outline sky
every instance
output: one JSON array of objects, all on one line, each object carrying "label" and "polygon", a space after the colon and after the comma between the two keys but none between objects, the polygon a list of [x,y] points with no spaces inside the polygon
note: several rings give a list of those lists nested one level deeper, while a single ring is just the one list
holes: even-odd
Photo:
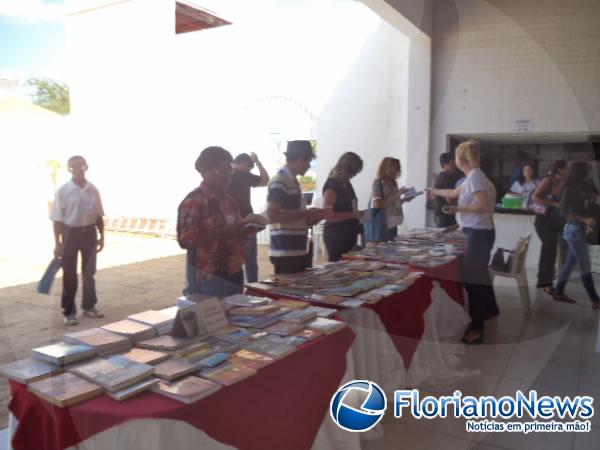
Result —
[{"label": "sky", "polygon": [[66,81],[66,45],[64,23],[64,0],[0,0],[0,78],[18,79],[25,79],[34,76],[41,76],[53,78],[62,81]]}]

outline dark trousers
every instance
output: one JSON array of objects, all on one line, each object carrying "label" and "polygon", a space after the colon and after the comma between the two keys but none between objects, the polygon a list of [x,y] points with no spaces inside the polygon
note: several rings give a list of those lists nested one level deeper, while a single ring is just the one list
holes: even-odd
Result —
[{"label": "dark trousers", "polygon": [[245,249],[245,260],[244,269],[246,278],[246,282],[249,283],[258,281],[258,274],[257,251],[257,238],[255,234],[247,237]]},{"label": "dark trousers", "polygon": [[394,241],[395,239],[398,235],[398,228],[396,227],[391,228],[387,229],[387,232],[386,241]]},{"label": "dark trousers", "polygon": [[85,310],[93,309],[97,301],[95,285],[97,235],[95,226],[90,226],[86,227],[79,227],[69,228],[67,236],[62,260],[63,270],[63,290],[61,304],[64,316],[74,315],[77,311],[75,300],[78,284],[77,268],[78,258],[78,254],[81,253],[82,267],[81,265],[83,290],[82,303],[82,308]]},{"label": "dark trousers", "polygon": [[355,231],[336,228],[327,228],[324,230],[323,237],[328,254],[329,261],[332,262],[338,261],[356,245],[357,241],[357,235]]},{"label": "dark trousers", "polygon": [[537,216],[535,222],[535,229],[541,241],[541,248],[538,268],[537,283],[537,287],[552,286],[554,281],[556,262],[557,257],[558,245],[566,248],[566,243],[562,236],[562,224],[554,221],[544,216]]},{"label": "dark trousers", "polygon": [[242,271],[232,274],[215,274],[205,282],[201,283],[197,292],[203,294],[220,298],[242,293],[243,291],[244,275]]},{"label": "dark trousers", "polygon": [[270,260],[274,267],[275,274],[289,274],[298,273],[303,271],[307,268],[312,266],[311,261],[311,255],[307,254],[308,255],[297,256],[275,257],[270,257]]},{"label": "dark trousers", "polygon": [[497,315],[499,311],[496,300],[488,267],[493,246],[495,239],[495,230],[462,228],[466,236],[465,249],[463,259],[463,278],[468,296],[469,306],[469,312],[472,322],[469,329],[483,330],[484,326],[484,321]]}]

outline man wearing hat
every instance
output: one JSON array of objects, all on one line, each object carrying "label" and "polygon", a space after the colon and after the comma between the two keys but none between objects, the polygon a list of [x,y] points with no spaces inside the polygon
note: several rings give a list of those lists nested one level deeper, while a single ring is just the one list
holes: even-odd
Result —
[{"label": "man wearing hat", "polygon": [[271,223],[269,255],[276,274],[293,273],[300,272],[312,265],[311,255],[308,249],[308,227],[325,219],[331,213],[331,209],[307,208],[297,178],[305,174],[314,156],[310,142],[305,140],[288,141],[286,155],[286,163],[268,183],[268,206],[267,213]]}]

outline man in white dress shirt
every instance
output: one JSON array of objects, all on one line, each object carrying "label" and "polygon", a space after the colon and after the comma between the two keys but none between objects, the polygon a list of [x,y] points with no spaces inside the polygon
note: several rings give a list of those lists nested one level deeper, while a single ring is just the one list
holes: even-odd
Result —
[{"label": "man in white dress shirt", "polygon": [[71,180],[59,188],[56,194],[52,212],[50,217],[53,222],[55,241],[54,253],[57,258],[62,256],[63,274],[63,289],[61,305],[63,309],[64,321],[66,325],[77,325],[75,298],[78,283],[77,270],[78,253],[81,252],[82,260],[82,279],[83,289],[82,308],[85,316],[95,318],[102,318],[103,314],[95,308],[97,301],[94,276],[96,271],[96,254],[104,247],[104,235],[103,210],[99,190],[86,179],[85,173],[88,168],[86,161],[82,156],[73,156],[68,161],[68,169],[72,176]]}]

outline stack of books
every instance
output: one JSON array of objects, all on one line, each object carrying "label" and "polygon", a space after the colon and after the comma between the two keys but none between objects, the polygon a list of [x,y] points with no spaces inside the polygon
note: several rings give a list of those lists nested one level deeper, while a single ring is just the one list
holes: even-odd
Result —
[{"label": "stack of books", "polygon": [[153,365],[157,364],[171,358],[170,354],[139,348],[132,348],[129,352],[122,354],[122,356],[139,363]]},{"label": "stack of books", "polygon": [[346,327],[345,323],[337,320],[333,320],[325,318],[320,317],[307,324],[307,329],[318,331],[327,334],[331,334],[342,329]]},{"label": "stack of books", "polygon": [[159,311],[149,310],[147,311],[128,316],[128,319],[150,326],[156,329],[158,336],[170,333],[173,327],[173,324],[175,320],[175,316],[172,317]]},{"label": "stack of books", "polygon": [[150,365],[136,362],[121,355],[116,355],[105,359],[98,358],[86,363],[77,365],[69,369],[70,372],[101,386],[106,390],[114,393],[123,390],[141,382],[151,377],[154,372],[154,367]]},{"label": "stack of books", "polygon": [[201,367],[199,363],[195,362],[190,362],[182,359],[172,358],[155,366],[155,376],[169,381],[172,381],[198,371]]},{"label": "stack of books", "polygon": [[159,394],[187,404],[193,403],[221,389],[220,385],[207,380],[193,376],[189,376],[178,381],[169,383],[169,382],[162,380],[153,388],[153,391]]},{"label": "stack of books", "polygon": [[161,351],[167,351],[167,352],[176,350],[186,346],[194,342],[196,340],[193,338],[181,337],[177,337],[169,335],[163,335],[148,340],[137,342],[137,346],[144,349],[154,350]]},{"label": "stack of books", "polygon": [[20,360],[0,365],[0,375],[23,384],[27,384],[53,376],[62,373],[63,370],[61,366],[58,366],[40,359],[30,357]]},{"label": "stack of books", "polygon": [[261,297],[252,296],[240,294],[235,294],[235,295],[223,298],[223,302],[228,305],[232,307],[251,307],[267,305],[273,302],[272,300],[267,298]]},{"label": "stack of books", "polygon": [[224,363],[212,368],[207,368],[200,371],[199,376],[212,382],[227,386],[234,384],[254,375],[258,372],[250,367],[228,363]]},{"label": "stack of books", "polygon": [[69,364],[95,356],[95,352],[94,348],[87,345],[74,345],[61,342],[33,349],[33,355],[35,358],[50,362],[61,366]]},{"label": "stack of books", "polygon": [[153,327],[131,320],[127,319],[105,325],[100,328],[129,338],[132,342],[137,343],[137,342],[147,340],[157,335],[156,331]]},{"label": "stack of books", "polygon": [[235,353],[230,357],[230,361],[232,364],[244,366],[248,367],[255,370],[258,370],[274,362],[274,359],[258,353],[242,349]]},{"label": "stack of books", "polygon": [[63,338],[65,343],[74,345],[81,344],[87,345],[95,349],[96,354],[102,357],[113,354],[130,350],[132,346],[131,342],[127,337],[104,330],[100,328],[93,328],[91,329],[65,334]]},{"label": "stack of books", "polygon": [[57,406],[62,407],[71,406],[95,397],[101,395],[103,391],[102,387],[77,376],[69,372],[31,383],[28,387],[29,391],[41,398]]}]

